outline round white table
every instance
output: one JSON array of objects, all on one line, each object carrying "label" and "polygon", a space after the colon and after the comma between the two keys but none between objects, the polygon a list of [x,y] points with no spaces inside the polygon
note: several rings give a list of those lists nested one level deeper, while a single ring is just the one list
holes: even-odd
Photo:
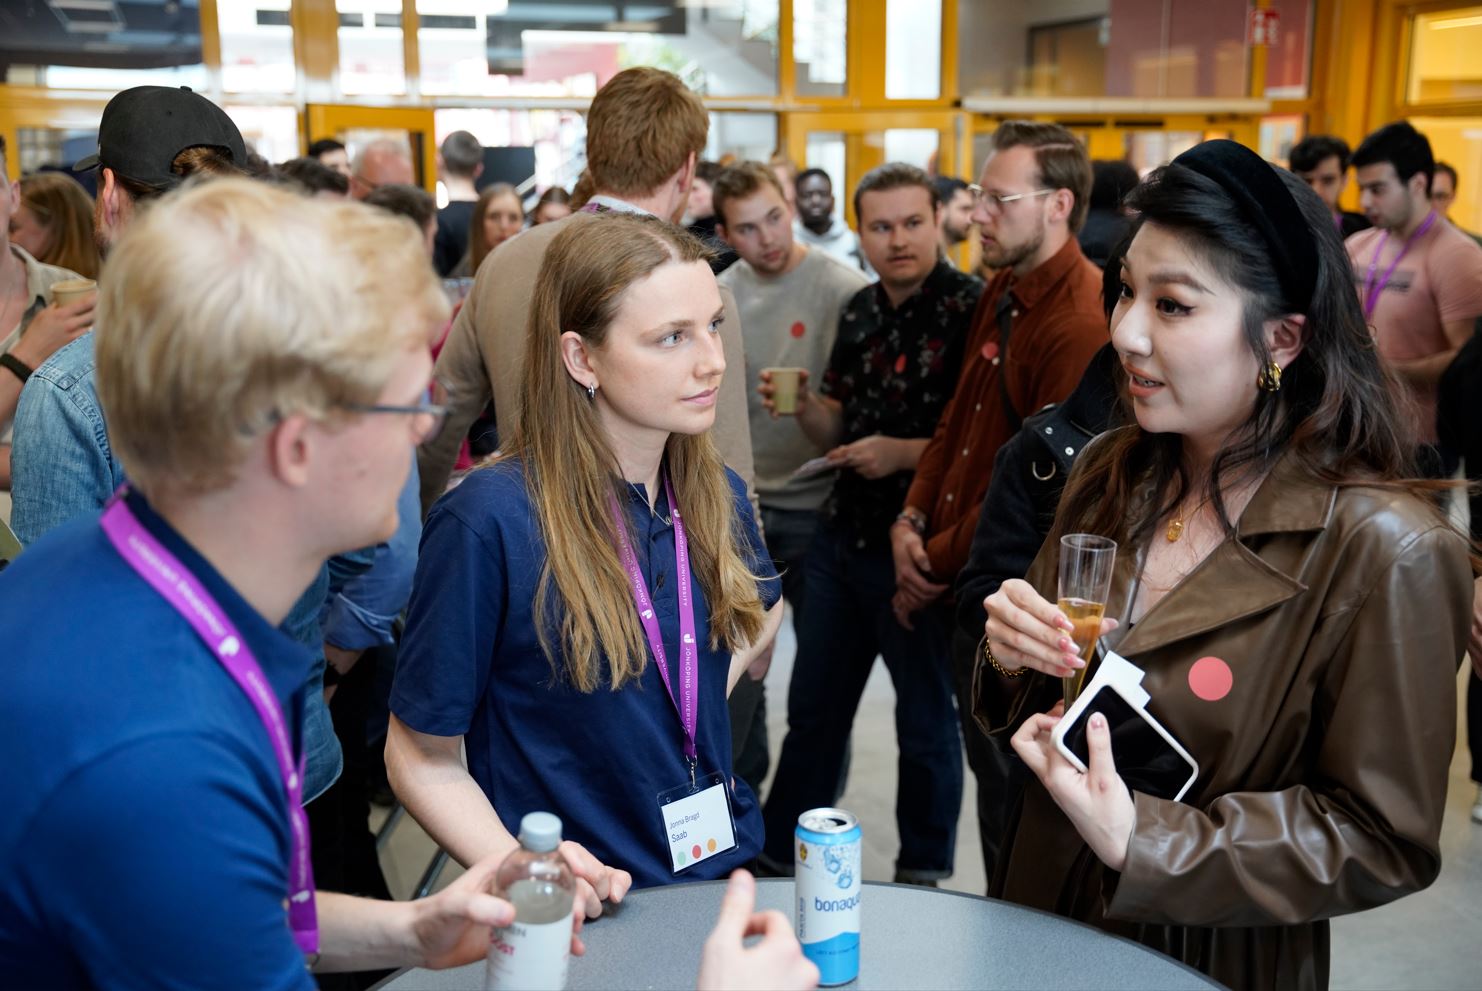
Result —
[{"label": "round white table", "polygon": [[[1199,972],[1143,946],[1064,919],[997,900],[921,887],[867,882],[864,886],[860,976],[848,988],[1101,989],[1205,989],[1221,987]],[[725,883],[717,881],[676,885],[632,892],[621,906],[584,927],[585,956],[571,960],[569,990],[621,988],[694,988],[704,941],[715,922]],[[404,970],[376,986],[387,991],[479,990],[483,987],[484,963],[444,971]],[[792,919],[793,880],[765,879],[758,881],[758,908],[780,910]]]}]

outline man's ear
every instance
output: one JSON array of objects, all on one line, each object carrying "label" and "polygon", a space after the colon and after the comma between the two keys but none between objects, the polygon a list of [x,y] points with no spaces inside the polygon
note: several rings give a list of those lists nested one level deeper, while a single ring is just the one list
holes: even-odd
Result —
[{"label": "man's ear", "polygon": [[278,421],[268,434],[266,457],[270,471],[279,483],[292,488],[301,488],[309,482],[315,445],[309,420],[301,414],[295,414]]}]

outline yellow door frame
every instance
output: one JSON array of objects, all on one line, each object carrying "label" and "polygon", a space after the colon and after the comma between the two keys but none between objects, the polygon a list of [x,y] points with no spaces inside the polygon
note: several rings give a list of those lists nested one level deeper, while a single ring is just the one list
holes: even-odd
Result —
[{"label": "yellow door frame", "polygon": [[432,108],[380,107],[334,104],[309,104],[303,115],[306,142],[342,134],[349,129],[404,130],[412,135],[414,160],[420,184],[430,192],[436,191],[436,164],[437,146],[435,130],[435,112]]}]

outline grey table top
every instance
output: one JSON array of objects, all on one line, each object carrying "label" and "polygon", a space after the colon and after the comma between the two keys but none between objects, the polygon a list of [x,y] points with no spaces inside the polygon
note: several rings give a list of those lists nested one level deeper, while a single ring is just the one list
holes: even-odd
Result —
[{"label": "grey table top", "polygon": [[[1198,972],[1142,946],[1054,916],[999,901],[920,887],[867,882],[864,887],[860,977],[845,988],[1159,989],[1204,989],[1220,987]],[[720,881],[676,885],[631,893],[615,913],[584,926],[585,956],[571,960],[569,990],[617,988],[694,988],[703,943],[715,921],[725,885]],[[442,989],[483,989],[483,962],[447,971],[405,970],[377,986],[388,991],[438,991]],[[793,882],[789,879],[758,881],[758,907],[792,913]]]}]

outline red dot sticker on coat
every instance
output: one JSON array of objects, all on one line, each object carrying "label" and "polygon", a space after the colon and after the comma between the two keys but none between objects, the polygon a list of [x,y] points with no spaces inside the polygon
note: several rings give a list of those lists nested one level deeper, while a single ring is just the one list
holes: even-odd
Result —
[{"label": "red dot sticker on coat", "polygon": [[790,329],[791,336],[794,338],[801,338],[804,336],[806,328],[803,322],[799,321],[794,323]]},{"label": "red dot sticker on coat", "polygon": [[906,371],[907,360],[905,354],[900,354],[897,359],[894,366],[894,370],[896,374],[902,374]]},{"label": "red dot sticker on coat", "polygon": [[991,361],[995,359],[999,353],[999,344],[995,341],[989,341],[984,344],[981,350],[982,357],[986,360]]},{"label": "red dot sticker on coat", "polygon": [[1188,679],[1191,690],[1201,700],[1212,702],[1221,700],[1231,691],[1233,684],[1233,672],[1227,663],[1218,657],[1207,656],[1195,661],[1189,672]]}]

